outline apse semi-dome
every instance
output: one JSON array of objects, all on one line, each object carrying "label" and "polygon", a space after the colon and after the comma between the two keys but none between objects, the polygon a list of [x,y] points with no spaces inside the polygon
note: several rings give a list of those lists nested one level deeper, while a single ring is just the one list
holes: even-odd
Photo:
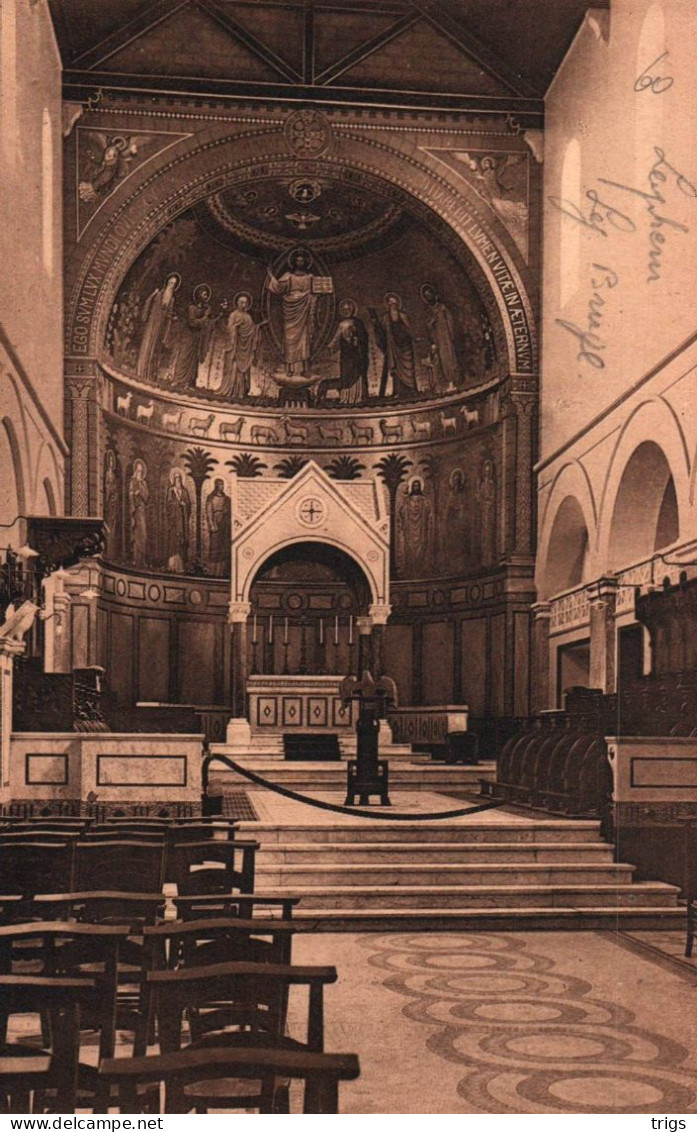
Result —
[{"label": "apse semi-dome", "polygon": [[210,195],[169,223],[137,258],[123,280],[109,316],[102,357],[109,370],[157,390],[198,401],[265,409],[363,407],[384,406],[385,412],[404,405],[443,400],[497,378],[500,370],[496,337],[487,309],[464,264],[406,204],[369,188],[324,174],[292,174],[261,178]]}]

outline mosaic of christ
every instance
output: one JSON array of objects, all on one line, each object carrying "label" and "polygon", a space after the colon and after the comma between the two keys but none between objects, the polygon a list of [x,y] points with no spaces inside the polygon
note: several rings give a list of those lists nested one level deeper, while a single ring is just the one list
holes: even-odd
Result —
[{"label": "mosaic of christ", "polygon": [[135,262],[124,281],[111,311],[106,340],[106,362],[119,372],[165,389],[221,403],[320,407],[417,402],[441,398],[494,376],[497,354],[488,314],[463,266],[423,222],[395,203],[364,187],[326,179],[297,178],[291,181],[263,180],[212,195],[165,228]]}]

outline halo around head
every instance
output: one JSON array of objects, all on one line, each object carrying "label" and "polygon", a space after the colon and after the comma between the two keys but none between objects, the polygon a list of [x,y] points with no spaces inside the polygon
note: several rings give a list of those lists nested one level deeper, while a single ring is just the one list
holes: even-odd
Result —
[{"label": "halo around head", "polygon": [[402,299],[400,295],[394,292],[389,292],[384,295],[383,301],[386,305],[389,304],[390,300],[394,299],[397,305],[400,310],[402,309]]},{"label": "halo around head", "polygon": [[424,302],[430,302],[428,296],[430,292],[434,299],[438,297],[438,291],[435,285],[430,282],[426,282],[421,285],[420,294]]},{"label": "halo around head", "polygon": [[184,475],[181,468],[176,466],[170,469],[169,478],[169,482],[173,487],[177,476],[179,476],[183,485]]},{"label": "halo around head", "polygon": [[297,247],[288,254],[288,263],[291,268],[295,268],[299,256],[302,256],[305,260],[308,267],[312,265],[312,255],[308,250],[302,247]]},{"label": "halo around head", "polygon": [[465,483],[465,475],[463,469],[459,467],[455,467],[451,472],[449,479],[449,485],[457,490],[463,490]]},{"label": "halo around head", "polygon": [[208,297],[210,298],[212,291],[210,285],[203,283],[197,285],[194,289],[193,294],[193,298],[196,300],[201,292],[207,292]]},{"label": "halo around head", "polygon": [[175,279],[176,281],[175,291],[178,290],[181,285],[181,275],[177,272],[168,272],[166,276],[165,283],[169,282],[170,279]]},{"label": "halo around head", "polygon": [[139,468],[144,476],[146,474],[147,470],[145,463],[141,458],[136,458],[134,462],[133,469],[133,473],[136,474]]},{"label": "halo around head", "polygon": [[248,310],[253,306],[253,298],[250,292],[245,290],[241,290],[234,296],[233,301],[233,307],[237,307],[238,300],[243,297],[247,298],[248,302]]},{"label": "halo around head", "polygon": [[406,490],[408,495],[412,494],[414,487],[418,483],[421,494],[424,492],[424,485],[423,478],[418,475],[413,475],[406,481]]},{"label": "halo around head", "polygon": [[357,304],[353,299],[347,298],[340,300],[339,307],[340,314],[344,308],[348,308],[348,317],[356,317],[358,310]]}]

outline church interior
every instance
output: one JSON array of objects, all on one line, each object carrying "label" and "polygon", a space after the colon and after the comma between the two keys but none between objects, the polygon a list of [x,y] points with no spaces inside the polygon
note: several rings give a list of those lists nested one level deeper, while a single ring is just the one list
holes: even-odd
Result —
[{"label": "church interior", "polygon": [[4,1034],[0,1055],[0,1112],[565,1114],[697,1112],[697,1036],[686,989],[695,983],[697,800],[697,340],[691,294],[697,255],[695,9],[688,0],[122,0],[2,0],[0,13],[0,337],[0,961]]}]

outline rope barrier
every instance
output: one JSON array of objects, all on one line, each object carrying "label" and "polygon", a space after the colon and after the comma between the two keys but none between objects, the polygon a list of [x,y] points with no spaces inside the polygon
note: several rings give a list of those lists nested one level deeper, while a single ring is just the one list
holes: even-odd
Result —
[{"label": "rope barrier", "polygon": [[409,814],[397,813],[367,812],[350,807],[324,802],[307,796],[274,783],[237,763],[227,755],[212,754],[206,757],[203,762],[202,769],[204,783],[207,783],[209,766],[214,761],[222,762],[237,773],[258,785],[262,786],[290,799],[324,810],[348,815],[352,817],[394,821],[429,821],[466,816],[504,806],[504,801],[496,801],[459,809],[429,813]]}]

